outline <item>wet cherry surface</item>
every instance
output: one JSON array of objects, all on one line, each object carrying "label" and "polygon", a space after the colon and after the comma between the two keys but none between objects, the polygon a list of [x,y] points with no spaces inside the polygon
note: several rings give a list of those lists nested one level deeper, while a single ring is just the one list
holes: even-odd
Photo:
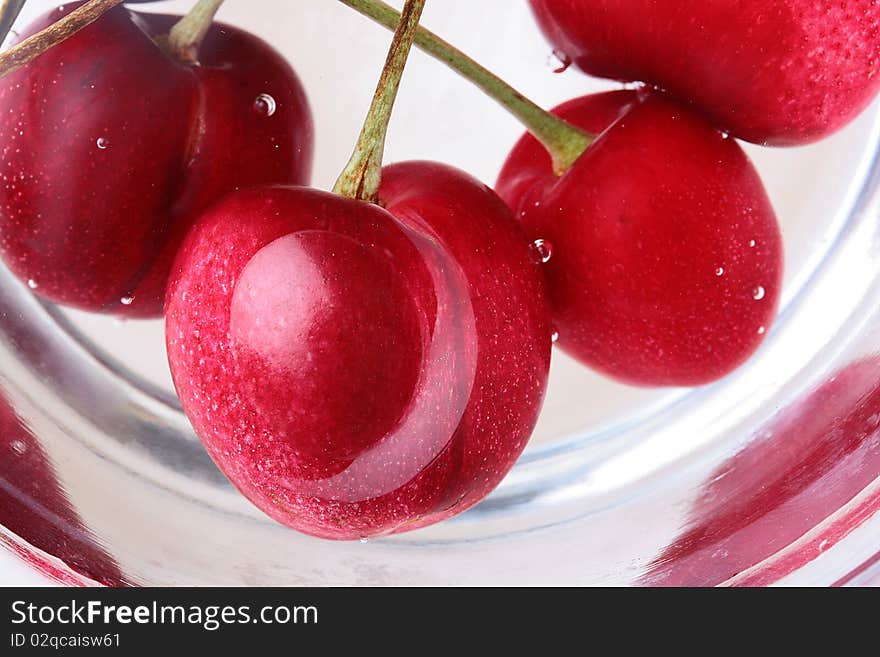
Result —
[{"label": "wet cherry surface", "polygon": [[851,121],[870,103],[880,89],[880,4],[872,0],[742,0],[657,2],[653,0],[530,0],[539,24],[562,60],[571,60],[584,71],[602,77],[654,84],[691,103],[718,127],[751,142],[779,145],[803,144],[830,135]]},{"label": "wet cherry surface", "polygon": [[633,90],[581,97],[558,107],[555,112],[570,122],[600,136],[563,177],[556,177],[545,149],[531,136],[525,136],[513,149],[500,175],[497,189],[523,223],[530,237],[552,251],[545,266],[559,345],[586,364],[621,381],[642,385],[699,385],[718,379],[742,364],[760,345],[775,315],[781,285],[782,247],[778,224],[758,174],[735,140],[725,138],[693,113],[658,95]]},{"label": "wet cherry surface", "polygon": [[[214,23],[200,52],[200,66],[186,66],[171,59],[153,40],[168,32],[178,17],[138,14],[119,7],[0,82],[0,252],[7,266],[37,293],[52,300],[82,309],[136,317],[161,315],[169,266],[185,233],[200,212],[223,195],[240,187],[261,183],[307,183],[312,159],[312,121],[303,88],[287,62],[264,42],[240,29]],[[33,23],[23,37],[44,27],[75,9],[79,3],[70,3]]]},{"label": "wet cherry surface", "polygon": [[507,208],[489,189],[458,170],[419,161],[385,168],[380,207],[305,188],[267,188],[237,193],[207,213],[186,241],[173,273],[167,309],[168,352],[177,391],[198,435],[225,474],[259,508],[286,525],[325,538],[354,539],[412,529],[453,516],[478,502],[497,485],[521,453],[534,427],[546,387],[551,346],[549,317],[537,260]]}]

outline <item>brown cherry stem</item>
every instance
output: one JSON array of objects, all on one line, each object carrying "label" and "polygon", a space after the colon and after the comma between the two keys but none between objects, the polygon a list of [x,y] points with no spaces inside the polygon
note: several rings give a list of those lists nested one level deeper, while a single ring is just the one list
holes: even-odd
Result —
[{"label": "brown cherry stem", "polygon": [[0,79],[30,62],[51,48],[57,45],[96,20],[109,10],[123,2],[123,0],[92,0],[38,33],[28,38],[0,55]]},{"label": "brown cherry stem", "polygon": [[353,155],[334,187],[334,192],[350,198],[371,202],[376,201],[381,179],[381,170],[388,127],[404,70],[412,47],[419,22],[426,0],[407,0],[402,12],[398,16],[395,34],[369,111]]}]

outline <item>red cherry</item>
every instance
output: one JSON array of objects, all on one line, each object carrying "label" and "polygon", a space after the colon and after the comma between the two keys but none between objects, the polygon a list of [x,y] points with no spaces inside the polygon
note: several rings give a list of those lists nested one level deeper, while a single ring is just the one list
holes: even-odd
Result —
[{"label": "red cherry", "polygon": [[[169,31],[177,17],[133,13],[120,6],[0,83],[0,253],[13,272],[45,298],[84,309],[133,316],[153,316],[161,313],[168,271],[181,239],[200,212],[220,197],[237,188],[262,183],[305,183],[309,177],[313,141],[311,116],[302,86],[286,62],[264,42],[236,28],[214,23],[200,51],[201,66],[186,66],[171,59],[153,40]],[[50,12],[28,29],[34,33],[77,8],[78,2]]]},{"label": "red cherry", "polygon": [[710,128],[701,118],[655,94],[622,91],[584,97],[569,102],[554,110],[562,118],[600,136],[563,177],[555,176],[549,155],[532,136],[525,136],[514,148],[500,176],[497,190],[522,220],[530,237],[553,249],[546,271],[560,346],[590,366],[624,382],[641,385],[699,385],[722,377],[746,360],[759,345],[775,314],[781,282],[782,248],[777,222],[759,176],[737,143]]},{"label": "red cherry", "polygon": [[403,163],[384,169],[381,207],[306,188],[273,187],[233,194],[202,217],[183,245],[172,276],[166,311],[168,355],[177,391],[194,428],[219,467],[250,500],[274,519],[301,531],[325,538],[353,539],[408,530],[441,521],[475,504],[497,485],[521,453],[533,429],[546,387],[551,343],[548,312],[539,271],[526,239],[504,205],[488,188],[452,168],[432,163]]},{"label": "red cherry", "polygon": [[539,23],[551,43],[584,71],[600,77],[651,83],[693,104],[717,126],[744,140],[780,146],[802,144],[828,136],[846,125],[865,109],[880,89],[880,4],[874,0],[693,0],[670,2],[651,0],[529,0]]}]

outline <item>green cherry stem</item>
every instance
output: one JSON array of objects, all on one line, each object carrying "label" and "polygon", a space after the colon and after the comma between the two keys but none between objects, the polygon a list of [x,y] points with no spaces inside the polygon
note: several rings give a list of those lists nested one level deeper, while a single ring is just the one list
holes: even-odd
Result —
[{"label": "green cherry stem", "polygon": [[224,0],[199,0],[190,12],[179,21],[171,30],[168,36],[168,45],[169,51],[177,60],[186,64],[197,64],[200,47],[210,27],[215,16]]},{"label": "green cherry stem", "polygon": [[40,32],[28,38],[0,55],[0,79],[23,66],[93,22],[109,10],[123,2],[123,0],[91,0]]},{"label": "green cherry stem", "polygon": [[[560,175],[567,171],[596,138],[551,114],[528,99],[501,79],[440,37],[424,28],[419,28],[414,42],[419,48],[448,66],[472,82],[504,107],[524,125],[531,134],[541,142],[551,155],[556,173]],[[344,4],[354,9],[378,23],[392,29],[398,24],[399,14],[394,8],[379,0],[339,0]]]},{"label": "green cherry stem", "polygon": [[27,0],[0,0],[0,45],[4,42],[18,17],[26,1]]},{"label": "green cherry stem", "polygon": [[369,202],[376,202],[381,179],[381,170],[388,127],[402,77],[413,43],[426,0],[407,0],[401,14],[396,12],[396,31],[369,111],[353,155],[335,185],[334,192],[346,197]]}]

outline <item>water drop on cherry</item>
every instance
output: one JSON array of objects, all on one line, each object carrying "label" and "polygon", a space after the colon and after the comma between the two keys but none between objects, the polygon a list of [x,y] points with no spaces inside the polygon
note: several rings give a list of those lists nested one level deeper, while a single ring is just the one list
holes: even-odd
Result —
[{"label": "water drop on cherry", "polygon": [[543,239],[536,239],[530,246],[530,247],[537,258],[542,264],[546,264],[551,260],[553,253],[553,247],[551,243]]},{"label": "water drop on cherry", "polygon": [[552,52],[548,58],[548,65],[554,73],[560,74],[568,70],[572,63],[572,59],[567,54],[557,49],[552,51]]},{"label": "water drop on cherry", "polygon": [[277,109],[277,103],[273,96],[266,93],[262,93],[254,100],[254,110],[259,114],[263,116],[270,117],[276,113]]}]

